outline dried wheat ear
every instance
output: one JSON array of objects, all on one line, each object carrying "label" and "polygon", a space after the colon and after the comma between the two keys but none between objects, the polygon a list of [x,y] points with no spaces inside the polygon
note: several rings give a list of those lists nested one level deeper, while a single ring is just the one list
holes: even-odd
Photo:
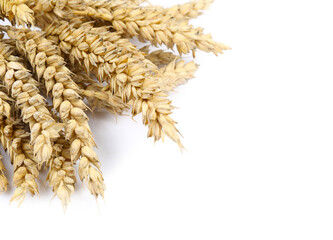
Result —
[{"label": "dried wheat ear", "polygon": [[[193,78],[198,66],[194,61],[184,61],[181,56],[191,52],[194,57],[197,50],[219,54],[231,48],[225,45],[215,42],[209,34],[205,34],[202,28],[197,28],[189,24],[189,20],[198,16],[212,4],[213,0],[195,0],[168,8],[152,5],[144,0],[61,0],[57,1],[41,0],[0,0],[0,18],[10,20],[11,26],[0,25],[0,142],[10,158],[13,166],[13,184],[15,190],[11,201],[22,203],[29,191],[33,195],[38,194],[39,173],[43,168],[48,171],[47,180],[54,193],[61,201],[64,208],[68,206],[77,181],[75,175],[75,166],[78,162],[78,176],[95,198],[104,197],[105,186],[100,161],[95,151],[96,145],[86,112],[104,110],[116,115],[131,110],[132,117],[141,114],[143,123],[148,127],[148,137],[153,137],[155,141],[168,137],[175,142],[183,149],[179,132],[171,115],[174,108],[168,94],[178,86]],[[0,154],[0,192],[5,192],[9,185],[3,158]],[[134,37],[149,44],[139,49],[129,41]],[[156,47],[165,45],[168,50],[150,51],[150,46]],[[51,103],[45,101],[48,97],[52,99]]]}]

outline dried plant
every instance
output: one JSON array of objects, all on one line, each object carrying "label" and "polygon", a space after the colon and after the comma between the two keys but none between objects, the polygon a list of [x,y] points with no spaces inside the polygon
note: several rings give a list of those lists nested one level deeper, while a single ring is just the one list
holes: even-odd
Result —
[{"label": "dried plant", "polygon": [[[88,122],[87,111],[105,110],[116,115],[131,111],[132,118],[141,113],[143,124],[148,127],[148,137],[153,137],[155,141],[169,137],[182,149],[181,136],[171,115],[174,108],[168,94],[178,86],[193,78],[198,66],[194,61],[185,61],[182,54],[192,53],[193,58],[197,50],[218,54],[230,48],[226,45],[215,42],[209,34],[205,34],[202,28],[196,28],[188,22],[197,17],[212,4],[213,0],[195,0],[167,8],[151,4],[145,0],[0,0],[0,18],[9,20],[12,26],[0,26],[0,141],[7,152],[13,165],[13,184],[16,188],[12,199],[21,203],[29,192],[33,195],[38,194],[38,184],[39,172],[44,165],[48,170],[47,181],[66,210],[77,182],[75,175],[75,165],[78,164],[78,176],[94,197],[104,197],[105,185],[101,170],[101,164],[95,150],[96,144]],[[7,190],[8,182],[2,156],[0,156],[0,193]],[[150,44],[140,49],[129,41],[134,37]],[[156,49],[150,52],[150,46],[159,47],[164,44],[169,50]],[[172,50],[177,47],[178,53]]]},{"label": "dried plant", "polygon": [[[25,198],[27,192],[29,192],[33,195],[38,194],[38,186],[36,181],[39,175],[38,167],[38,163],[35,159],[29,140],[30,133],[24,130],[24,124],[16,117],[18,109],[9,103],[7,102],[12,100],[5,93],[0,92],[0,109],[2,110],[0,114],[0,140],[3,147],[9,154],[11,158],[14,170],[13,179],[13,184],[16,188],[11,201],[17,200],[21,204]],[[0,181],[2,186],[5,182]]]},{"label": "dried plant", "polygon": [[176,122],[170,118],[173,108],[170,100],[166,99],[166,95],[161,90],[155,75],[159,74],[156,66],[151,62],[145,58],[143,53],[136,49],[135,46],[125,39],[120,39],[119,33],[113,33],[107,32],[103,34],[99,34],[100,28],[95,28],[89,23],[76,28],[76,23],[70,23],[63,21],[49,26],[45,30],[46,34],[59,44],[64,54],[68,54],[72,64],[79,63],[83,63],[87,72],[91,71],[97,76],[100,81],[107,81],[111,92],[116,95],[121,96],[123,101],[126,103],[132,102],[132,116],[142,113],[143,123],[149,127],[148,137],[154,137],[155,141],[162,139],[166,135],[178,144],[182,148],[178,130],[175,126]]},{"label": "dried plant", "polygon": [[79,89],[72,79],[70,70],[66,67],[66,63],[63,58],[59,55],[58,48],[54,43],[44,38],[41,32],[25,29],[17,29],[9,28],[7,31],[9,37],[16,40],[17,49],[21,52],[22,55],[27,57],[33,69],[36,73],[38,78],[44,81],[47,92],[52,91],[54,109],[59,112],[61,120],[66,124],[65,131],[65,137],[70,143],[71,159],[74,163],[81,157],[82,164],[79,165],[79,172],[81,172],[81,180],[85,181],[91,193],[96,197],[104,195],[104,186],[102,174],[100,168],[100,163],[96,153],[93,149],[96,145],[91,132],[88,122],[88,118],[84,111],[87,109],[79,94]]},{"label": "dried plant", "polygon": [[89,106],[93,111],[97,109],[104,109],[116,115],[121,114],[125,111],[129,109],[129,105],[124,103],[120,97],[112,94],[108,87],[100,83],[95,81],[93,77],[88,74],[83,72],[81,68],[71,70],[75,73],[74,79],[76,83],[80,86],[80,95],[87,99]]},{"label": "dried plant", "polygon": [[55,121],[46,107],[45,98],[40,94],[38,82],[33,78],[28,69],[25,68],[24,64],[20,58],[12,54],[13,50],[11,46],[1,43],[0,44],[0,77],[8,92],[10,92],[12,98],[15,99],[17,105],[22,112],[22,118],[25,123],[29,124],[31,135],[31,143],[34,147],[34,154],[38,162],[41,164],[50,160],[52,151],[52,144],[59,136],[58,132],[60,131],[63,125]]},{"label": "dried plant", "polygon": [[184,21],[180,21],[176,17],[181,8],[179,6],[170,10],[171,14],[169,14],[163,9],[151,7],[134,7],[128,6],[125,8],[120,8],[109,1],[107,6],[105,3],[101,9],[97,1],[88,0],[84,0],[84,4],[79,6],[83,10],[74,10],[73,13],[79,15],[88,16],[94,19],[100,19],[109,22],[114,29],[123,33],[125,33],[131,37],[136,37],[142,41],[149,41],[156,46],[163,44],[172,49],[175,44],[180,54],[185,54],[198,49],[216,54],[220,53],[230,48],[226,45],[214,42],[209,34],[203,34],[203,28],[195,28],[188,23],[185,16]]}]

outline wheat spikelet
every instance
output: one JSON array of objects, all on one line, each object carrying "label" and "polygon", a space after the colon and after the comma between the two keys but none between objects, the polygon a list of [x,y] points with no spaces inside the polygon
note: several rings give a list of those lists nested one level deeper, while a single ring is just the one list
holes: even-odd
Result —
[{"label": "wheat spikelet", "polygon": [[59,136],[58,132],[62,129],[62,124],[56,123],[48,110],[43,96],[39,94],[38,84],[32,77],[28,70],[24,66],[20,59],[12,54],[12,47],[0,42],[0,77],[6,88],[11,95],[22,112],[23,121],[29,125],[31,132],[31,144],[34,149],[34,154],[38,162],[41,164],[50,160],[52,152],[52,144]]},{"label": "wheat spikelet", "polygon": [[27,25],[33,25],[34,21],[34,14],[33,10],[29,8],[26,4],[27,0],[0,0],[0,19],[4,19],[4,17],[14,24],[26,26]]},{"label": "wheat spikelet", "polygon": [[99,195],[103,196],[105,187],[103,181],[103,177],[95,178],[96,175],[101,176],[100,163],[96,153],[93,149],[96,145],[91,132],[88,122],[88,118],[84,111],[87,109],[79,94],[78,88],[72,79],[70,70],[66,67],[66,63],[62,57],[57,53],[57,46],[45,38],[41,32],[33,31],[26,29],[7,30],[8,35],[12,38],[16,40],[17,47],[21,53],[25,55],[36,72],[38,77],[45,81],[46,89],[49,93],[52,89],[53,103],[53,107],[59,112],[61,120],[65,123],[65,134],[71,145],[71,160],[75,162],[81,156],[81,161],[88,162],[88,167],[84,164],[80,164],[79,167],[85,166],[89,171],[81,180],[85,181],[91,193],[96,197]]}]

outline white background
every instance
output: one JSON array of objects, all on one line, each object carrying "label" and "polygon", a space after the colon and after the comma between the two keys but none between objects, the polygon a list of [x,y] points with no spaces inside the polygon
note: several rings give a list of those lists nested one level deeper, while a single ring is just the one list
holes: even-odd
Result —
[{"label": "white background", "polygon": [[[256,0],[216,0],[211,9],[192,24],[204,27],[216,40],[232,46],[233,50],[216,58],[213,54],[198,53],[196,61],[201,65],[194,79],[171,95],[174,105],[179,107],[173,115],[184,138],[183,142],[188,151],[182,154],[174,143],[168,140],[154,145],[152,139],[146,140],[146,129],[137,117],[137,124],[128,117],[119,117],[117,123],[114,117],[107,114],[97,114],[91,117],[91,125],[99,147],[98,151],[101,161],[107,187],[105,201],[99,199],[98,206],[92,196],[79,183],[67,212],[63,213],[59,200],[55,199],[50,203],[52,192],[42,178],[39,197],[28,198],[20,208],[8,203],[14,189],[0,196],[0,212],[1,240],[4,236],[40,239],[104,239],[127,240],[214,240],[333,239],[333,109],[333,43],[332,28],[333,18],[331,1],[282,0],[278,1]],[[150,1],[166,6],[186,2],[174,0],[162,1]],[[10,173],[12,168],[6,164]]]}]

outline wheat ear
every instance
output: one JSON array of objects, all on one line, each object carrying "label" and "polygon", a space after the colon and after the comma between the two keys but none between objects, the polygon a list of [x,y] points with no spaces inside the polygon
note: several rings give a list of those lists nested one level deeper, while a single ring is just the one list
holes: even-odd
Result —
[{"label": "wheat ear", "polygon": [[[127,34],[131,37],[136,37],[142,41],[149,41],[155,46],[163,44],[172,49],[175,44],[180,55],[195,51],[197,49],[207,52],[211,52],[215,54],[223,53],[224,50],[230,50],[228,46],[213,41],[211,35],[203,33],[203,28],[195,28],[186,21],[178,21],[175,17],[164,14],[166,10],[146,7],[138,7],[114,8],[111,3],[110,6],[104,6],[103,10],[99,10],[99,6],[93,5],[97,1],[88,1],[86,0],[82,10],[77,10],[71,11],[75,14],[92,17],[94,19],[101,19],[110,22],[111,26],[116,30]],[[93,4],[89,9],[89,4]]]},{"label": "wheat ear", "polygon": [[[63,52],[68,55],[73,64],[83,62],[87,72],[93,71],[100,81],[107,81],[112,94],[122,97],[123,103],[132,103],[132,116],[142,113],[142,119],[144,124],[149,127],[148,137],[154,137],[155,141],[163,139],[165,134],[183,148],[178,131],[175,126],[176,122],[171,119],[170,114],[172,113],[173,107],[168,99],[166,94],[161,92],[156,77],[157,69],[156,65],[145,59],[143,54],[139,51],[128,41],[123,39],[119,39],[117,33],[106,33],[99,36],[98,30],[87,24],[77,28],[67,22],[51,24],[45,31],[48,36],[52,36],[54,41],[57,41]],[[109,40],[114,38],[113,43]]]},{"label": "wheat ear", "polygon": [[90,17],[94,19],[99,19],[110,22],[112,27],[116,30],[127,34],[132,37],[137,37],[143,41],[147,40],[156,45],[165,45],[172,49],[175,44],[180,54],[193,52],[197,49],[208,52],[212,52],[215,54],[221,53],[225,50],[231,49],[227,46],[213,41],[209,34],[203,34],[202,28],[195,28],[188,24],[186,20],[181,21],[174,16],[179,15],[179,11],[189,11],[193,10],[191,14],[199,15],[200,10],[209,6],[209,1],[190,2],[189,4],[181,5],[170,9],[166,9],[153,7],[138,7],[136,3],[132,6],[128,1],[107,1],[79,0],[75,0],[66,4],[55,4],[51,2],[43,3],[47,0],[39,0],[34,8],[36,12],[41,12],[40,18],[36,16],[39,26],[44,27],[53,22],[63,19],[73,18],[72,14]]},{"label": "wheat ear", "polygon": [[13,179],[13,183],[16,188],[11,201],[17,200],[21,204],[24,200],[27,192],[29,192],[33,195],[38,194],[38,186],[36,181],[39,175],[38,164],[35,160],[29,141],[29,133],[25,131],[22,123],[15,116],[11,116],[11,112],[17,113],[17,109],[11,109],[10,104],[6,102],[10,98],[1,91],[0,98],[1,119],[0,124],[0,140],[4,148],[9,154],[11,158],[14,169]]},{"label": "wheat ear", "polygon": [[71,77],[71,72],[66,66],[66,62],[61,56],[57,54],[57,46],[45,38],[41,32],[24,29],[17,29],[16,31],[8,30],[7,32],[10,37],[17,40],[17,47],[27,58],[39,77],[44,80],[47,91],[52,91],[53,101],[53,106],[59,113],[62,121],[66,123],[65,128],[66,139],[70,140],[71,148],[71,160],[74,162],[81,157],[79,168],[80,177],[82,181],[86,182],[88,188],[95,197],[104,196],[105,187],[100,167],[100,163],[96,153],[93,149],[96,145],[88,123],[88,118],[84,111],[87,109],[78,92],[78,88]]},{"label": "wheat ear", "polygon": [[24,130],[19,128],[15,130],[15,125],[14,127],[13,136],[16,137],[12,140],[12,144],[11,146],[13,154],[12,156],[14,169],[13,183],[16,189],[10,201],[17,201],[21,204],[25,198],[27,192],[29,192],[33,195],[38,194],[38,186],[36,181],[39,175],[38,166],[38,162],[34,160],[33,152],[31,150],[31,146],[28,139],[29,133]]},{"label": "wheat ear", "polygon": [[[52,23],[62,20],[70,20],[76,16],[72,13],[76,10],[81,9],[83,5],[85,8],[90,9],[90,6],[94,6],[98,7],[103,9],[106,5],[107,6],[111,4],[114,7],[138,7],[141,1],[133,0],[107,0],[91,1],[89,6],[84,0],[61,0],[57,1],[41,0],[28,0],[30,8],[34,11],[35,15],[36,23],[37,26],[43,28]],[[89,21],[89,17],[85,17],[85,21]]]},{"label": "wheat ear", "polygon": [[19,57],[12,55],[13,48],[10,46],[0,42],[0,77],[8,92],[10,92],[12,98],[15,99],[17,105],[21,111],[23,121],[29,125],[31,133],[31,144],[34,150],[34,154],[41,166],[45,161],[46,163],[50,160],[52,153],[52,147],[53,141],[59,137],[59,131],[62,129],[63,125],[55,122],[47,108],[44,97],[39,92],[39,85],[37,81],[33,79],[33,78],[29,71],[24,66]]}]

